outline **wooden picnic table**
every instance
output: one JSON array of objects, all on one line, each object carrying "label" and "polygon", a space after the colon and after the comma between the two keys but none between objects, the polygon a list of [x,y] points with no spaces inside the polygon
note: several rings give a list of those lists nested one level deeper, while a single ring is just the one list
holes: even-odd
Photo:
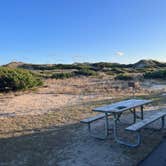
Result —
[{"label": "wooden picnic table", "polygon": [[[128,99],[130,100],[125,100],[111,104],[102,106],[100,107],[95,108],[91,111],[100,112],[101,112],[105,114],[105,139],[108,136],[109,132],[108,133],[109,128],[108,119],[108,115],[112,114],[113,115],[114,123],[114,137],[117,142],[121,142],[120,141],[117,136],[117,122],[120,118],[121,115],[125,112],[129,110],[133,113],[133,120],[135,124],[137,118],[143,119],[144,117],[144,105],[146,105],[154,101],[150,100],[138,99]],[[141,107],[140,108],[141,113],[139,117],[136,113],[136,108],[139,107]]]}]

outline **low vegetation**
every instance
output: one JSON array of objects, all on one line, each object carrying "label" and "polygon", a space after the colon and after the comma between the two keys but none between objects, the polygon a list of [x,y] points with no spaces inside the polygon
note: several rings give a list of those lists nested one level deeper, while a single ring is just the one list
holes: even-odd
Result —
[{"label": "low vegetation", "polygon": [[50,77],[53,78],[58,79],[62,79],[69,78],[74,76],[74,73],[70,72],[72,73],[55,73]]},{"label": "low vegetation", "polygon": [[74,77],[81,76],[97,76],[98,75],[97,72],[86,68],[83,68],[76,71],[72,72],[65,72],[53,73],[51,77],[52,78],[58,79],[62,79]]},{"label": "low vegetation", "polygon": [[116,76],[115,79],[118,80],[125,80],[123,81],[133,80],[133,76],[132,75],[124,74],[120,74]]},{"label": "low vegetation", "polygon": [[88,69],[85,68],[81,69],[75,72],[75,75],[80,76],[80,75],[85,76],[97,76],[97,72],[89,69]]},{"label": "low vegetation", "polygon": [[12,91],[27,89],[42,85],[42,83],[41,79],[36,76],[36,75],[31,72],[27,70],[19,69],[14,69],[6,67],[0,67],[0,91],[7,91],[14,90]]},{"label": "low vegetation", "polygon": [[166,70],[155,70],[157,71],[148,72],[144,74],[144,78],[149,79],[164,79],[165,81],[166,77]]},{"label": "low vegetation", "polygon": [[140,60],[140,61],[134,64],[127,64],[111,63],[107,62],[89,63],[83,63],[63,64],[38,64],[40,65],[34,64],[28,64],[20,62],[12,62],[4,66],[7,66],[5,67],[24,69],[31,71],[37,75],[45,79],[49,78],[62,79],[73,77],[82,76],[92,76],[105,75],[109,76],[118,80],[133,80],[132,76],[140,76],[143,78],[165,78],[164,70],[166,70],[166,63],[163,63],[152,60]]}]

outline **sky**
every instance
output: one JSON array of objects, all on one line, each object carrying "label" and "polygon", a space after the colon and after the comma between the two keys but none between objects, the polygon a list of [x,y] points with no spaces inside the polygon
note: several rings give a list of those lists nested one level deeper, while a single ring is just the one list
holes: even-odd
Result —
[{"label": "sky", "polygon": [[102,61],[124,63],[133,63],[141,59],[153,59],[166,62],[166,0],[0,0],[0,64],[5,64],[14,61],[21,61],[29,63],[62,63],[85,62],[98,62]]}]

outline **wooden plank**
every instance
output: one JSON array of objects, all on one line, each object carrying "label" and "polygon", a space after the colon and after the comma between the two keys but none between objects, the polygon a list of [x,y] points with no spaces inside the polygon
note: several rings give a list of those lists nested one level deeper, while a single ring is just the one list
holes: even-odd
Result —
[{"label": "wooden plank", "polygon": [[101,113],[103,114],[99,114],[95,116],[84,119],[79,122],[83,123],[90,123],[97,120],[105,117],[105,114]]},{"label": "wooden plank", "polygon": [[166,111],[160,111],[162,112],[158,112],[150,116],[145,119],[130,126],[125,129],[131,131],[136,131],[153,122],[164,116],[166,116]]},{"label": "wooden plank", "polygon": [[123,112],[132,108],[138,107],[143,105],[148,104],[152,102],[152,100],[148,100],[136,99],[129,99],[131,100],[126,100],[115,103],[109,105],[101,106],[103,107],[98,107],[94,109],[93,110],[93,111],[98,112],[102,112],[107,113],[105,112],[114,113]]}]

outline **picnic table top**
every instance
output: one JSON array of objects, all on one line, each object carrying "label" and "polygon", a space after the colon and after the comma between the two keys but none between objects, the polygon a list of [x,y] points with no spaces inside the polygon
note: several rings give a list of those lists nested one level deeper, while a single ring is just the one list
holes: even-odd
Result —
[{"label": "picnic table top", "polygon": [[125,100],[118,102],[107,105],[106,105],[99,107],[93,109],[92,111],[98,112],[109,113],[118,113],[123,112],[130,109],[141,106],[148,104],[152,102],[152,100],[138,99],[128,99],[130,100]]}]

